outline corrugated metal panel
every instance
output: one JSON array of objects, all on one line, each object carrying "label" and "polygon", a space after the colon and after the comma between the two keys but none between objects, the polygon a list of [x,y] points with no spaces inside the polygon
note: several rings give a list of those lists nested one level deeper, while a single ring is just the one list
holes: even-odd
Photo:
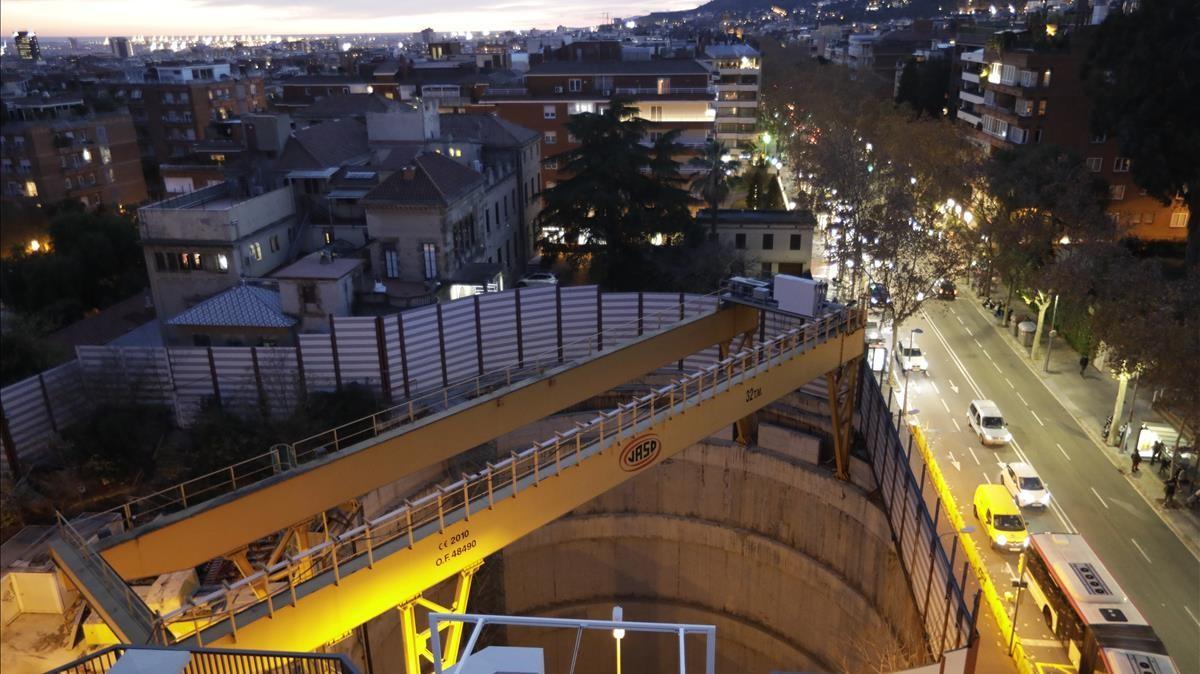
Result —
[{"label": "corrugated metal panel", "polygon": [[442,386],[441,364],[436,313],[436,304],[405,312],[399,316],[403,320],[411,390],[415,394],[420,391],[428,391]]},{"label": "corrugated metal panel", "polygon": [[479,373],[475,330],[474,303],[473,296],[443,304],[443,322],[448,378],[451,383],[476,377]]},{"label": "corrugated metal panel", "polygon": [[301,334],[299,338],[299,343],[302,354],[305,383],[308,391],[319,390],[331,391],[336,389],[337,384],[334,366],[330,334]]},{"label": "corrugated metal panel", "polygon": [[480,296],[480,312],[484,351],[485,370],[501,370],[507,367],[515,366],[518,360],[516,327],[517,323],[515,293],[491,293]]},{"label": "corrugated metal panel", "polygon": [[379,392],[381,379],[375,317],[343,317],[334,319],[335,324],[338,361],[343,385],[354,383],[366,385]]}]

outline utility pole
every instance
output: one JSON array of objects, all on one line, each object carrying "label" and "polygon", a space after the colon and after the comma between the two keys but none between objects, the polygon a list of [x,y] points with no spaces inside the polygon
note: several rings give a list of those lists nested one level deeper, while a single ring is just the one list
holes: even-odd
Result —
[{"label": "utility pole", "polygon": [[1055,326],[1059,296],[1056,293],[1053,308],[1048,341],[1044,365],[1044,372],[1049,372],[1050,357],[1054,339],[1057,334]]},{"label": "utility pole", "polygon": [[1010,633],[1010,639],[1008,647],[1008,655],[1011,656],[1013,652],[1015,644],[1015,633],[1017,626],[1017,620],[1022,594],[1022,590],[1027,587],[1027,583],[1024,579],[1025,566],[1024,561],[1026,552],[1022,552],[1021,557],[1018,562],[1019,574],[1019,578],[1012,580],[1012,586],[1017,588],[1017,592],[1011,626]]}]

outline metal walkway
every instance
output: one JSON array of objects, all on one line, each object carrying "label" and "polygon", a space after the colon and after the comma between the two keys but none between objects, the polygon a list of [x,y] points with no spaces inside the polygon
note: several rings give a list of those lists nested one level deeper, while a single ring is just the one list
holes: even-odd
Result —
[{"label": "metal walkway", "polygon": [[506,545],[797,388],[861,356],[863,316],[856,310],[848,310],[775,337],[593,419],[590,423],[539,444],[404,507],[388,513],[210,595],[198,597],[180,609],[162,617],[156,626],[162,643],[302,651],[315,649],[426,589],[469,568]]},{"label": "metal walkway", "polygon": [[[586,358],[517,372],[506,370],[429,394],[341,428],[293,447],[286,453],[264,455],[240,474],[237,465],[219,473],[214,484],[205,483],[189,492],[186,484],[157,496],[157,500],[119,511],[133,529],[100,543],[100,555],[126,580],[150,577],[198,565],[381,487],[636,378],[663,365],[727,341],[760,325],[758,311],[735,304],[673,325]],[[517,382],[521,374],[532,378]]]}]

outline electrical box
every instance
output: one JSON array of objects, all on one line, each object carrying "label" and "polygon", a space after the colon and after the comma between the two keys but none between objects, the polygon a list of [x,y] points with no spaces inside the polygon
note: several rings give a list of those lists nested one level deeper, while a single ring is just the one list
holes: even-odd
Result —
[{"label": "electrical box", "polygon": [[808,317],[817,315],[825,303],[827,288],[827,282],[781,274],[777,274],[773,280],[773,298],[781,311]]}]

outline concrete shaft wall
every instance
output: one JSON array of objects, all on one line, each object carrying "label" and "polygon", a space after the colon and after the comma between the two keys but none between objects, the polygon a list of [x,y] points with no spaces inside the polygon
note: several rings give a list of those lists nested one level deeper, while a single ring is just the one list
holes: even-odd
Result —
[{"label": "concrete shaft wall", "polygon": [[[711,623],[718,627],[718,672],[768,672],[773,670],[863,672],[906,652],[919,658],[923,651],[920,619],[895,552],[885,516],[859,486],[834,480],[828,472],[802,460],[795,444],[779,442],[789,433],[774,429],[770,434],[776,449],[744,448],[712,438],[505,549],[504,554],[506,611],[510,614],[609,617],[613,603],[624,606],[626,619]],[[645,665],[640,672],[677,668],[677,647],[673,638],[643,638],[626,643],[625,658]],[[564,670],[569,664],[575,634],[530,633],[520,644],[547,647],[547,670]],[[609,671],[610,657],[583,657],[579,671]],[[702,667],[702,651],[688,651],[693,666]]]}]

